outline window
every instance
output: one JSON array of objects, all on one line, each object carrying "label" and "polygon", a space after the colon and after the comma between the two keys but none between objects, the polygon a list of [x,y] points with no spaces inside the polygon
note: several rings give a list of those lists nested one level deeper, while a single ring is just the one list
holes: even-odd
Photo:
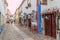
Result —
[{"label": "window", "polygon": [[58,16],[58,25],[57,23],[58,27],[58,30],[60,30],[60,16]]},{"label": "window", "polygon": [[40,0],[40,4],[43,5],[47,5],[47,0]]},{"label": "window", "polygon": [[57,22],[58,30],[60,30],[60,14],[59,12],[57,21],[58,23]]}]

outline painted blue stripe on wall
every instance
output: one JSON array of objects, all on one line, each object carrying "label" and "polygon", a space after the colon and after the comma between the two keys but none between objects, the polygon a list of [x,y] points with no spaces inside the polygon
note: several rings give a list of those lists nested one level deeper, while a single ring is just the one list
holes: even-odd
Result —
[{"label": "painted blue stripe on wall", "polygon": [[42,16],[41,9],[40,0],[38,0],[38,26],[39,34],[42,34]]}]

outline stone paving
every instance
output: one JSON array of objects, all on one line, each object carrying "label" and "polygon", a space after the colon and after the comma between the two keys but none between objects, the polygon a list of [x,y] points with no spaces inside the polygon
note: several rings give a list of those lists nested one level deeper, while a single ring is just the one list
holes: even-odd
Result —
[{"label": "stone paving", "polygon": [[36,33],[33,33],[26,28],[25,28],[22,26],[20,26],[16,25],[16,26],[13,24],[6,24],[4,28],[4,32],[3,36],[1,40],[55,40],[48,37],[43,36]]},{"label": "stone paving", "polygon": [[18,26],[18,25],[16,26],[24,32],[35,40],[57,40],[55,39],[54,39],[48,36],[42,35],[39,34],[35,32],[29,31],[29,29],[22,26]]},{"label": "stone paving", "polygon": [[29,39],[33,40],[33,39],[23,32],[16,27],[12,24],[9,24],[5,26],[5,28],[4,35],[2,40],[27,40],[25,39],[29,40],[27,39],[31,40]]}]

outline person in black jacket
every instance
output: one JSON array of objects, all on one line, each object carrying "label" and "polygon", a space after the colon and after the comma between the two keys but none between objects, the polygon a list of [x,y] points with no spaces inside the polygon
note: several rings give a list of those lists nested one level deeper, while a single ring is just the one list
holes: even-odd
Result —
[{"label": "person in black jacket", "polygon": [[31,31],[31,15],[28,15],[28,27]]}]

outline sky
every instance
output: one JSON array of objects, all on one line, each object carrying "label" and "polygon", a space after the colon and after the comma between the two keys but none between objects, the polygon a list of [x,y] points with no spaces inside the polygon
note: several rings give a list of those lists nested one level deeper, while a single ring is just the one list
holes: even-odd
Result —
[{"label": "sky", "polygon": [[7,7],[11,13],[12,14],[14,14],[16,10],[21,4],[23,0],[6,0],[7,4],[8,2],[8,7]]}]

